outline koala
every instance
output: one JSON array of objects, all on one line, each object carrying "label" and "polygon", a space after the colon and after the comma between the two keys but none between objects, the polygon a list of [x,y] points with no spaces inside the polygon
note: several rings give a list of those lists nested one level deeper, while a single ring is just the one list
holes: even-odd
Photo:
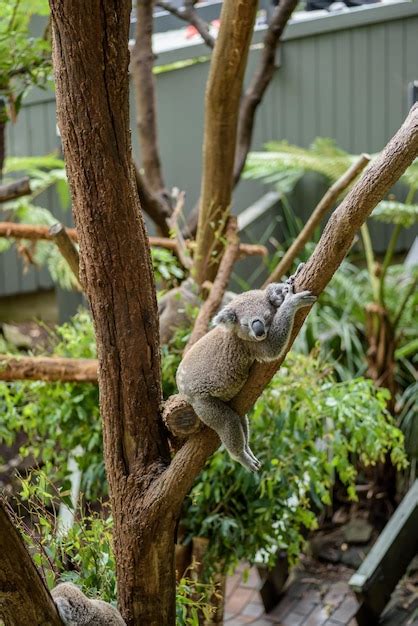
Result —
[{"label": "koala", "polygon": [[108,603],[100,600],[92,599],[87,598],[84,594],[77,586],[72,583],[60,583],[50,592],[56,605],[60,618],[65,626],[126,626],[125,622],[121,616],[118,610]]},{"label": "koala", "polygon": [[255,361],[266,362],[278,359],[288,344],[296,312],[303,307],[311,306],[317,299],[310,291],[294,293],[294,279],[300,268],[286,283],[272,283],[264,290],[252,290],[237,296],[215,316],[213,322],[215,327],[193,345],[185,355],[179,366],[176,377],[179,392],[185,396],[202,422],[216,431],[231,457],[253,472],[260,470],[260,463],[249,448],[249,428],[247,416],[241,417],[227,404],[237,395],[247,381],[250,369]]}]

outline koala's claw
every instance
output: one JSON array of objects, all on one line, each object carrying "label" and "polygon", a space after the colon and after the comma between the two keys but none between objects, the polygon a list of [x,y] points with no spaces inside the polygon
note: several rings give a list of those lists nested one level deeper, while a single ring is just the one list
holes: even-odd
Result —
[{"label": "koala's claw", "polygon": [[[238,456],[234,457],[241,465],[247,469],[252,472],[258,472],[262,464],[254,456],[250,450],[246,451],[245,450]],[[248,453],[251,452],[251,455]]]},{"label": "koala's claw", "polygon": [[260,461],[256,458],[251,449],[247,446],[245,449],[245,452],[250,456],[253,461],[258,467],[259,470],[261,466],[261,465]]},{"label": "koala's claw", "polygon": [[313,295],[311,291],[306,291],[300,292],[294,295],[297,297],[299,305],[302,306],[309,306],[315,303],[317,299],[317,296]]},{"label": "koala's claw", "polygon": [[296,278],[305,265],[305,263],[300,263],[297,268],[294,274],[291,275],[286,281],[286,283],[292,285],[294,282]]}]

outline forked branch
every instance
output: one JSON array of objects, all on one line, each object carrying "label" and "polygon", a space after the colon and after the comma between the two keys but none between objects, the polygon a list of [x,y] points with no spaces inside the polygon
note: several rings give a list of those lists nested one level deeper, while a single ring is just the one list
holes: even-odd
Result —
[{"label": "forked branch", "polygon": [[196,28],[197,31],[200,35],[205,43],[212,49],[215,44],[215,38],[210,34],[209,25],[206,21],[201,18],[194,7],[194,3],[186,1],[182,7],[177,7],[165,0],[158,0],[155,4],[178,18],[187,22]]}]

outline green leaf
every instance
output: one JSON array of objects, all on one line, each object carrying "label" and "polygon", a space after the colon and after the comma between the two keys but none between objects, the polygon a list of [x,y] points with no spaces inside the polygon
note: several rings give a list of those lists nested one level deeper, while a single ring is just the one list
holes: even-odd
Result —
[{"label": "green leaf", "polygon": [[393,224],[398,224],[406,228],[411,227],[414,223],[418,222],[418,205],[410,204],[405,204],[401,202],[393,201],[389,201],[381,201],[372,212],[371,217],[381,222]]}]

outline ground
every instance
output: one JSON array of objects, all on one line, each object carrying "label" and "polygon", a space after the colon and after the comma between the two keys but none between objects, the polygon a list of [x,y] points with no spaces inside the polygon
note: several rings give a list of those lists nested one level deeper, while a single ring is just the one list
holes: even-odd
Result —
[{"label": "ground", "polygon": [[[226,593],[225,626],[241,626],[248,624],[259,626],[356,626],[355,615],[358,604],[348,585],[348,581],[354,570],[340,565],[325,564],[310,558],[304,558],[291,577],[281,600],[271,612],[265,613],[259,591],[261,583],[256,567],[250,569],[248,580],[244,583],[242,574],[247,565],[242,564],[233,575],[227,579]],[[392,601],[380,621],[381,626],[418,626],[418,597],[417,574],[412,574],[401,582],[394,594]]]}]

